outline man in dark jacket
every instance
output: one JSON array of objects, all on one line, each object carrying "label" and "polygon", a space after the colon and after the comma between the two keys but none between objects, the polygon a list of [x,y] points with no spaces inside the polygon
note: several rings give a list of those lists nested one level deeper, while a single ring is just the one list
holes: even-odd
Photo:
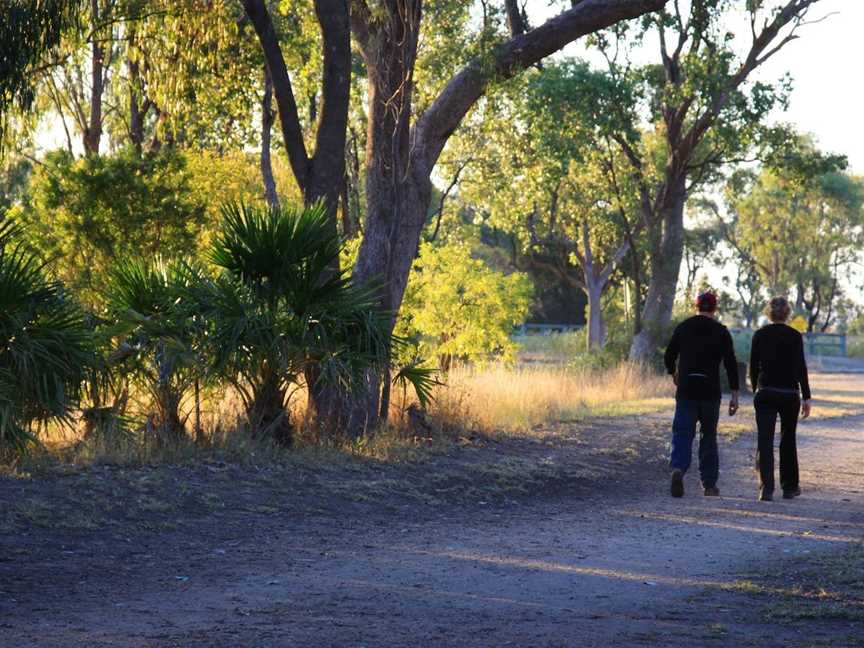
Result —
[{"label": "man in dark jacket", "polygon": [[732,393],[729,408],[730,417],[738,411],[739,376],[732,338],[727,328],[716,320],[717,300],[713,293],[707,292],[699,295],[696,302],[698,314],[682,322],[675,330],[664,356],[665,365],[677,385],[671,456],[671,493],[673,497],[682,497],[684,493],[683,477],[690,465],[697,422],[700,430],[699,453],[699,469],[705,496],[718,496],[719,460],[717,442],[717,429],[721,398],[719,371],[720,362],[724,363]]}]

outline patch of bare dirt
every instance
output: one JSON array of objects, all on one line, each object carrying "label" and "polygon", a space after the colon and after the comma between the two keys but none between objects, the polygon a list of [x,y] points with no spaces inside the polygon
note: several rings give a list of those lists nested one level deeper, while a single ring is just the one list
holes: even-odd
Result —
[{"label": "patch of bare dirt", "polygon": [[[526,438],[464,440],[438,453],[400,464],[362,460],[254,470],[228,465],[126,469],[107,467],[0,482],[0,646],[293,646],[511,645],[552,646],[723,645],[752,646],[862,645],[861,621],[851,616],[798,617],[770,612],[796,600],[784,598],[783,573],[803,581],[819,561],[850,554],[864,534],[864,417],[845,415],[806,423],[800,430],[803,498],[757,503],[752,461],[756,435],[738,429],[721,447],[721,498],[703,498],[694,475],[688,474],[684,499],[669,499],[665,456],[669,413],[559,425]],[[864,386],[864,378],[845,377],[831,383],[839,394],[852,393]]]}]

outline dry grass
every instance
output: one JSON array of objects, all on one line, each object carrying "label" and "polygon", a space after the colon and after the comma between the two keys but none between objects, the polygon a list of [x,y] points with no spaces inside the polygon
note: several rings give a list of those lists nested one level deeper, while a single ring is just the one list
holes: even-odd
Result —
[{"label": "dry grass", "polygon": [[525,434],[552,423],[577,421],[590,417],[607,417],[638,414],[667,408],[673,391],[669,380],[633,365],[625,364],[611,370],[579,372],[562,368],[492,366],[477,370],[463,369],[453,371],[447,378],[447,385],[439,388],[425,421],[418,427],[404,416],[408,403],[401,401],[402,393],[394,393],[390,424],[369,437],[347,440],[323,435],[307,421],[305,393],[299,393],[292,399],[291,418],[296,424],[295,446],[287,448],[253,438],[244,427],[241,403],[230,391],[206,394],[202,402],[202,436],[194,442],[192,415],[187,418],[188,438],[179,444],[161,445],[140,432],[108,438],[83,438],[81,427],[45,429],[39,434],[43,445],[16,466],[6,466],[3,472],[34,471],[60,465],[81,467],[102,464],[118,465],[191,464],[216,460],[249,467],[300,462],[306,465],[329,463],[336,465],[354,458],[394,464],[417,461],[461,443],[476,432],[486,435],[498,433]]},{"label": "dry grass", "polygon": [[486,431],[522,432],[553,422],[580,420],[592,416],[615,416],[655,411],[668,407],[673,388],[668,378],[654,374],[638,365],[623,364],[611,370],[575,372],[560,368],[527,367],[515,368],[496,366],[480,370],[464,369],[453,371],[448,378],[448,386],[438,391],[434,414],[446,419],[456,414],[463,417],[467,423]]}]

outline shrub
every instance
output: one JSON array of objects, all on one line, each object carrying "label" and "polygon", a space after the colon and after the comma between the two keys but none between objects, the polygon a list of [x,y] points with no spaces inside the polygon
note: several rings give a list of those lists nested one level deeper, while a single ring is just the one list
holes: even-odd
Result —
[{"label": "shrub", "polygon": [[517,346],[510,337],[514,326],[523,322],[528,313],[533,287],[527,276],[521,273],[503,274],[488,267],[483,261],[472,258],[469,247],[454,242],[437,248],[428,242],[422,246],[410,280],[403,310],[402,333],[416,332],[421,338],[421,355],[438,357],[440,368],[447,370],[456,361],[482,362],[495,356],[508,362],[514,359]]},{"label": "shrub", "polygon": [[21,229],[8,221],[0,221],[0,448],[20,452],[37,439],[32,431],[35,424],[51,421],[69,422],[72,410],[78,405],[82,395],[82,386],[96,361],[93,339],[82,311],[68,296],[60,283],[50,280],[40,259],[20,242]]},{"label": "shrub", "polygon": [[47,154],[43,164],[36,167],[31,181],[29,203],[19,210],[27,225],[27,234],[35,248],[46,258],[57,259],[57,275],[85,302],[93,306],[103,306],[102,278],[117,263],[127,258],[188,257],[205,222],[205,196],[193,197],[184,158],[178,153],[169,151],[139,157],[129,150],[113,156],[93,155],[75,159],[64,150]]},{"label": "shrub", "polygon": [[159,260],[150,263],[128,260],[118,264],[109,274],[106,299],[117,342],[113,355],[115,363],[150,395],[153,409],[148,413],[147,426],[161,442],[177,442],[184,434],[185,420],[181,418],[180,409],[184,396],[196,379],[200,378],[203,361],[200,351],[204,323],[191,296],[203,280],[201,271],[180,262],[166,263]]},{"label": "shrub", "polygon": [[353,284],[344,271],[335,271],[342,246],[323,207],[272,209],[233,204],[225,207],[222,226],[213,243],[209,258],[222,271],[218,277],[205,281],[195,294],[199,312],[208,320],[207,343],[214,371],[238,390],[252,431],[287,444],[292,440],[293,425],[289,418],[288,402],[309,374],[322,384],[334,385],[343,391],[350,390],[369,367],[381,369],[387,356],[386,315],[378,310],[375,289]]}]

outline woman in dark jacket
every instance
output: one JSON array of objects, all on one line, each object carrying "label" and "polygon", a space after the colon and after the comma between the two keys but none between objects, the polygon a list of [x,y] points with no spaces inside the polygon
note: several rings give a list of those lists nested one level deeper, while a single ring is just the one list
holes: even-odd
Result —
[{"label": "woman in dark jacket", "polygon": [[780,483],[784,498],[790,499],[800,495],[796,437],[796,429],[800,410],[802,420],[811,414],[811,397],[802,334],[786,324],[792,309],[784,297],[775,297],[770,302],[768,313],[771,323],[758,330],[753,336],[750,363],[750,379],[755,394],[754,401],[758,432],[758,446],[756,461],[760,477],[760,501],[772,501],[774,488],[774,463],[773,442],[778,414],[781,422],[780,457]]}]

